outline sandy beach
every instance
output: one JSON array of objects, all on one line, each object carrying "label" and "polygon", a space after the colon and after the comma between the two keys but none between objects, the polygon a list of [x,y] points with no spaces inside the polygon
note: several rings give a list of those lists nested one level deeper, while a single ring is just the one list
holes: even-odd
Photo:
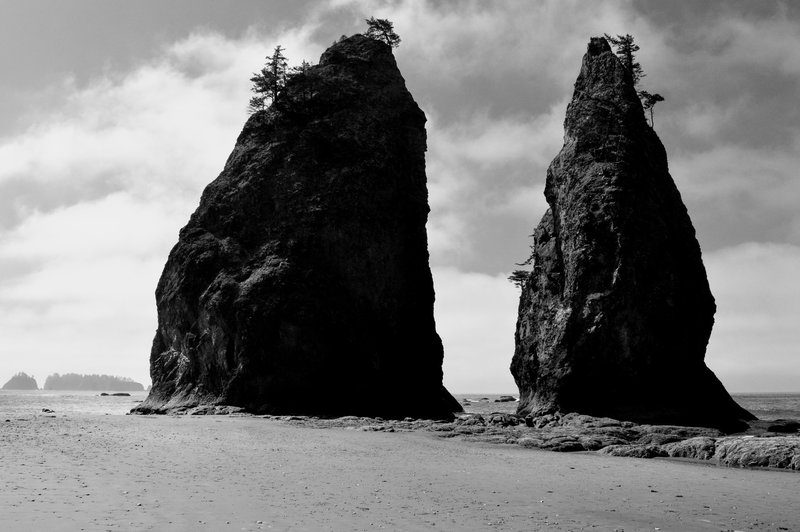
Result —
[{"label": "sandy beach", "polygon": [[317,429],[270,419],[230,416],[89,416],[49,417],[39,415],[0,420],[2,530],[391,530],[796,530],[800,521],[796,505],[800,477],[790,472],[725,468],[673,460],[620,458],[589,453],[562,453],[441,438],[430,432],[366,432],[350,429]]}]

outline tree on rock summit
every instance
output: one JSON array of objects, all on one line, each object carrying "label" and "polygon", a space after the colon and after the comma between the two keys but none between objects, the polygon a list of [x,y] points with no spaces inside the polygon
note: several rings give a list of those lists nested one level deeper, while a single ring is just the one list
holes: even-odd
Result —
[{"label": "tree on rock summit", "polygon": [[635,52],[639,51],[640,47],[634,43],[634,38],[631,34],[619,35],[615,38],[608,34],[605,35],[606,40],[616,48],[616,54],[620,59],[625,67],[630,71],[634,82],[634,86],[638,85],[640,81],[645,75],[640,64],[635,58]]},{"label": "tree on rock summit", "polygon": [[260,72],[254,73],[250,80],[254,85],[250,88],[256,95],[251,98],[249,104],[249,109],[251,113],[265,108],[267,99],[274,101],[285,85],[287,74],[287,60],[283,53],[284,49],[281,45],[277,45],[272,55],[267,57],[266,63]]},{"label": "tree on rock summit", "polygon": [[[613,37],[605,33],[605,39],[616,48],[615,54],[619,57],[623,64],[630,72],[633,79],[634,86],[637,86],[641,80],[645,75],[640,64],[635,58],[635,52],[639,51],[640,47],[634,43],[634,37],[629,34]],[[664,97],[656,92],[652,94],[645,90],[639,90],[637,93],[642,103],[643,109],[650,112],[650,127],[654,126],[653,106],[660,101],[664,101]]]},{"label": "tree on rock summit", "polygon": [[384,42],[394,48],[398,47],[402,39],[393,31],[393,23],[386,19],[376,19],[375,17],[371,17],[364,20],[368,23],[368,28],[365,36],[377,40]]}]

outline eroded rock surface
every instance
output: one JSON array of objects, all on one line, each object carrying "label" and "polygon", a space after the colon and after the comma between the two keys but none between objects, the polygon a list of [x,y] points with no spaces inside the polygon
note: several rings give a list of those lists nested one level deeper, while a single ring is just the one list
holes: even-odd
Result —
[{"label": "eroded rock surface", "polygon": [[714,320],[715,307],[692,223],[668,169],[665,150],[655,132],[647,123],[630,74],[601,37],[591,39],[565,118],[565,144],[548,169],[545,193],[549,208],[534,233],[534,266],[521,294],[516,335],[516,346],[511,369],[520,390],[519,413],[539,415],[558,412],[574,412],[640,422],[719,427],[729,431],[742,430],[753,416],[736,404],[703,360]]},{"label": "eroded rock surface", "polygon": [[442,385],[442,346],[433,318],[434,293],[429,265],[425,225],[429,211],[425,171],[426,119],[408,91],[388,45],[356,34],[331,46],[304,77],[291,78],[273,106],[249,118],[220,176],[205,189],[202,199],[170,255],[157,288],[158,325],[150,360],[153,385],[148,397],[135,411],[142,413],[231,405],[256,412],[327,415],[357,414],[391,417],[449,417],[461,408]]},{"label": "eroded rock surface", "polygon": [[800,437],[780,436],[768,438],[759,438],[752,436],[732,436],[716,440],[715,458],[719,464],[736,467],[767,467],[800,470]]},{"label": "eroded rock surface", "polygon": [[[605,417],[601,418],[578,414],[550,414],[538,417],[524,417],[506,412],[481,413],[473,411],[459,414],[453,419],[420,419],[409,417],[398,419],[357,416],[327,417],[288,415],[260,415],[267,420],[289,423],[301,428],[358,430],[358,431],[396,433],[415,431],[428,432],[442,438],[456,438],[472,442],[514,445],[526,448],[560,452],[595,452],[606,455],[629,458],[671,458],[684,459],[728,467],[759,467],[800,471],[800,432],[779,435],[768,430],[768,422],[753,422],[744,433],[727,436],[717,428],[664,425],[644,425]],[[172,415],[210,415],[253,416],[240,408],[219,406],[209,407],[178,408],[171,411]]]},{"label": "eroded rock surface", "polygon": [[800,434],[778,436],[758,426],[749,427],[746,434],[726,436],[720,430],[712,428],[662,425],[641,425],[626,421],[575,414],[553,414],[535,418],[498,412],[490,414],[467,413],[457,416],[453,421],[412,419],[391,420],[350,416],[331,419],[296,416],[278,416],[273,418],[300,426],[331,429],[336,428],[388,432],[427,431],[444,438],[457,438],[476,442],[517,445],[522,447],[560,452],[582,452],[593,451],[606,455],[633,458],[682,458],[730,467],[764,467],[800,471]]}]

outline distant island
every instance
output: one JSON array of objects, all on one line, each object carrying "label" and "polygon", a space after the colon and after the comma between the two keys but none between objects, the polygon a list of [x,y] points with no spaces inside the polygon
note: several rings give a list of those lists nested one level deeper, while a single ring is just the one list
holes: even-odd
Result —
[{"label": "distant island", "polygon": [[33,376],[30,376],[23,372],[20,372],[15,375],[6,383],[2,386],[2,390],[37,390],[38,386],[36,381]]},{"label": "distant island", "polygon": [[61,375],[56,373],[47,377],[43,389],[48,390],[70,390],[103,391],[144,391],[143,385],[129,378],[106,375],[83,375],[72,373]]}]

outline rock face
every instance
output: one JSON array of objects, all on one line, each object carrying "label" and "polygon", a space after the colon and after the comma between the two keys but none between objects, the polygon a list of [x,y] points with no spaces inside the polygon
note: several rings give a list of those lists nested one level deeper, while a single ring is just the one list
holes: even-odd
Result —
[{"label": "rock face", "polygon": [[565,144],[548,169],[545,193],[549,208],[534,233],[534,267],[521,294],[516,335],[516,347],[511,369],[520,390],[519,413],[539,415],[555,412],[573,412],[641,422],[719,427],[729,431],[745,427],[739,421],[755,418],[735,403],[703,360],[714,320],[715,307],[692,223],[668,170],[665,148],[647,123],[629,73],[602,38],[591,39],[565,119]]},{"label": "rock face", "polygon": [[425,165],[425,117],[406,88],[389,46],[356,34],[331,46],[305,76],[292,76],[272,107],[249,118],[220,176],[205,189],[199,206],[173,248],[157,288],[158,327],[150,358],[153,386],[147,399],[135,411],[146,413],[203,405],[236,405],[260,413],[324,415],[358,414],[391,417],[450,417],[462,408],[442,386],[443,349],[433,318],[434,291],[428,261],[426,226],[428,211]]},{"label": "rock face", "polygon": [[20,372],[12,377],[9,381],[4,384],[2,388],[4,390],[37,390],[38,386],[34,378],[22,372]]}]

